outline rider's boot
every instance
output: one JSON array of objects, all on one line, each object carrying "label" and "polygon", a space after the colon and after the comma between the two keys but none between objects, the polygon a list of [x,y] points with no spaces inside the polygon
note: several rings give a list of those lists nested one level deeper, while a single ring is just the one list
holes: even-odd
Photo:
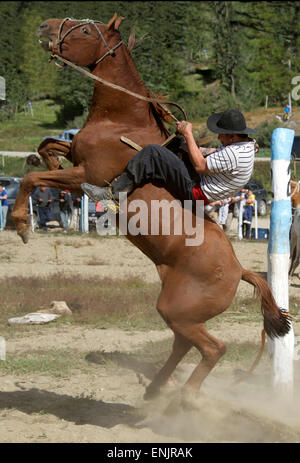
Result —
[{"label": "rider's boot", "polygon": [[118,179],[113,181],[108,187],[99,187],[95,185],[92,185],[88,183],[82,183],[81,186],[82,190],[94,201],[109,200],[113,199],[115,201],[119,202],[119,193],[125,193],[130,194],[136,185],[125,171]]}]

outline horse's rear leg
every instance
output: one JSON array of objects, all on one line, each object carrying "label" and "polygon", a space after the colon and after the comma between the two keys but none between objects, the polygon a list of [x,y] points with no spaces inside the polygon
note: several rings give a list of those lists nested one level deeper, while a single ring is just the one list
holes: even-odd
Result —
[{"label": "horse's rear leg", "polygon": [[221,357],[225,354],[226,350],[225,344],[208,333],[203,323],[186,327],[185,331],[188,338],[199,351],[202,355],[202,359],[199,364],[194,370],[184,386],[184,390],[198,392],[204,380],[205,379]]},{"label": "horse's rear leg", "polygon": [[154,379],[147,388],[143,398],[146,400],[151,399],[158,395],[160,388],[166,383],[178,364],[192,346],[191,342],[186,339],[179,334],[174,332],[175,339],[174,340],[172,352],[170,356],[165,364],[162,368],[157,374]]},{"label": "horse's rear leg", "polygon": [[208,333],[205,327],[204,323],[186,324],[182,322],[180,327],[176,326],[176,330],[181,331],[175,335],[175,340],[172,353],[165,365],[159,372],[147,389],[144,398],[149,399],[158,394],[160,387],[166,383],[168,379],[184,356],[189,351],[192,346],[196,347],[202,355],[202,359],[199,364],[194,370],[184,386],[184,392],[190,393],[191,392],[195,393],[199,391],[202,383],[221,357],[225,354],[226,350],[225,344]]}]

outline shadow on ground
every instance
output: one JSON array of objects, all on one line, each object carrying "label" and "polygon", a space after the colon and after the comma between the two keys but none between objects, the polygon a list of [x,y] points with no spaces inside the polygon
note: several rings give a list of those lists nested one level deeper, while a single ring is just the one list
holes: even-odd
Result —
[{"label": "shadow on ground", "polygon": [[111,428],[117,425],[122,424],[132,426],[144,416],[138,414],[137,410],[133,407],[125,404],[117,403],[108,403],[98,400],[88,398],[74,397],[64,394],[60,394],[36,388],[27,390],[4,392],[0,392],[0,409],[5,409],[12,408],[28,414],[40,413],[41,412],[54,415],[61,419],[69,421],[77,425],[89,424],[99,426],[106,428]]}]

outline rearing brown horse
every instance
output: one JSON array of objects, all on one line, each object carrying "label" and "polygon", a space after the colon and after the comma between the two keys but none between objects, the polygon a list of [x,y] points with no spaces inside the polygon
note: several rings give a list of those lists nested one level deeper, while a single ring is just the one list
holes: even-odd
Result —
[{"label": "rearing brown horse", "polygon": [[[277,306],[267,282],[254,272],[243,269],[236,257],[230,242],[218,225],[205,218],[204,223],[204,242],[198,246],[186,246],[186,234],[152,235],[140,234],[136,236],[128,234],[127,238],[156,264],[162,287],[157,304],[157,309],[174,334],[174,344],[169,358],[147,389],[145,398],[151,398],[165,384],[177,365],[193,345],[202,353],[202,359],[184,386],[186,390],[198,391],[203,381],[226,350],[224,343],[210,335],[205,328],[205,322],[224,311],[231,305],[241,278],[253,285],[261,298],[265,329],[270,337],[283,335],[289,331],[289,320]],[[153,104],[95,81],[92,105],[86,122],[73,141],[70,150],[67,145],[61,148],[60,153],[65,153],[75,167],[59,169],[55,162],[49,167],[56,170],[30,173],[23,179],[18,197],[12,214],[18,233],[26,243],[28,238],[27,207],[29,195],[34,188],[42,185],[59,188],[67,188],[74,191],[81,191],[80,184],[86,182],[103,186],[122,173],[129,160],[137,153],[121,142],[120,137],[124,135],[143,147],[151,143],[163,144],[168,134]],[[43,47],[72,62],[88,68],[94,75],[148,98],[149,92],[140,78],[127,46],[122,42],[119,27],[123,19],[114,15],[107,25],[97,21],[49,19],[40,26],[38,35],[51,41],[42,43]],[[151,210],[150,200],[174,200],[170,193],[162,187],[148,183],[134,191],[128,198],[128,207],[134,199],[144,200]],[[58,148],[53,145],[51,155]],[[133,215],[128,212],[128,220]]]}]

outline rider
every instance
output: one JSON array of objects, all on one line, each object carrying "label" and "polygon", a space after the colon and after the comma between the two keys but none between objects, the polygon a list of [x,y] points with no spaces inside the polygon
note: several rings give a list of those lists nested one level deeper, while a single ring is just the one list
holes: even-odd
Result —
[{"label": "rider", "polygon": [[184,162],[178,158],[175,154],[166,148],[153,144],[148,145],[129,161],[125,170],[118,179],[114,179],[111,185],[107,187],[100,187],[86,183],[81,184],[82,189],[92,200],[97,201],[112,199],[118,201],[118,195],[122,192],[130,193],[135,188],[147,182],[160,181],[172,193],[175,198],[182,200],[204,200],[204,204],[233,196],[244,187],[250,178],[253,170],[255,147],[255,140],[248,138],[248,134],[257,133],[246,126],[245,118],[239,110],[230,109],[223,112],[211,115],[207,121],[207,127],[213,132],[218,133],[218,138],[221,142],[221,146],[216,149],[212,148],[206,149],[202,147],[198,147],[192,133],[192,124],[185,121],[177,122],[177,129],[185,138],[187,144],[189,157],[193,168],[189,170]]}]

